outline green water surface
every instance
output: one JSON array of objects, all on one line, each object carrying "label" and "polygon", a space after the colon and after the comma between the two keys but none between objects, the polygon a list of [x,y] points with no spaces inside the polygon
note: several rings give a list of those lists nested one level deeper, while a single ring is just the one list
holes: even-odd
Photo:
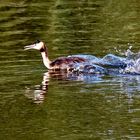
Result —
[{"label": "green water surface", "polygon": [[[66,75],[48,75],[47,70],[44,66],[39,51],[24,51],[23,47],[34,42],[37,39],[44,40],[48,47],[50,60],[60,56],[64,56],[74,54],[91,54],[100,57],[110,53],[120,55],[127,50],[131,44],[134,52],[138,52],[140,44],[140,4],[139,0],[55,0],[5,0],[0,2],[0,139],[3,140],[61,140],[92,140],[109,139],[113,140],[120,139],[128,139],[135,140],[140,139],[140,76],[108,76],[89,78],[85,81],[81,78],[76,80],[68,79]],[[41,85],[45,81],[44,87]]]}]

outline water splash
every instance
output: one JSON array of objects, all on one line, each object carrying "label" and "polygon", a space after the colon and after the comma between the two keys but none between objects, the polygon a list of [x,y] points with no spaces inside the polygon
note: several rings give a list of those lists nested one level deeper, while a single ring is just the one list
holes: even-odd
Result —
[{"label": "water splash", "polygon": [[74,72],[86,73],[91,74],[125,74],[140,74],[140,52],[136,53],[135,53],[131,51],[132,47],[133,46],[129,46],[128,50],[124,53],[126,55],[124,56],[117,56],[113,54],[108,54],[101,58],[96,57],[92,55],[83,55],[85,54],[79,55],[72,55],[67,57],[73,57],[73,56],[77,57],[81,57],[87,60],[86,62],[78,64],[77,63],[72,66],[68,66],[73,69],[71,70]]}]

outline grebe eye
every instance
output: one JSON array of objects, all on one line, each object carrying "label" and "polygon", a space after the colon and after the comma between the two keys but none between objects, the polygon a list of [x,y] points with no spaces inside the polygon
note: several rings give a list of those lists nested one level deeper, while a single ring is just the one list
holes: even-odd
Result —
[{"label": "grebe eye", "polygon": [[35,44],[42,42],[40,40],[36,40],[34,44]]}]

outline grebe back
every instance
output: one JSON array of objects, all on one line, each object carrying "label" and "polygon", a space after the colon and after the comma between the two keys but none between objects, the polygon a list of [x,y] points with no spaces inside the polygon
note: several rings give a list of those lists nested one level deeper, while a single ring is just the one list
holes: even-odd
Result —
[{"label": "grebe back", "polygon": [[39,50],[41,53],[43,60],[44,65],[49,69],[55,69],[59,70],[64,69],[68,70],[70,68],[76,63],[81,63],[86,62],[86,59],[79,57],[71,56],[73,57],[62,57],[58,58],[53,61],[51,61],[48,57],[48,50],[44,42],[37,40],[34,44],[30,45],[24,47],[25,50],[34,49]]}]

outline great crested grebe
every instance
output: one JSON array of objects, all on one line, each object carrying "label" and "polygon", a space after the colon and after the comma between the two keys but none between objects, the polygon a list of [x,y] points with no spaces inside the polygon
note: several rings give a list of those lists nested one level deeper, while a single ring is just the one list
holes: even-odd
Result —
[{"label": "great crested grebe", "polygon": [[37,40],[34,44],[30,45],[24,47],[25,50],[34,49],[39,50],[41,53],[43,60],[44,65],[49,69],[59,70],[63,69],[68,70],[72,68],[74,64],[86,62],[86,59],[78,57],[73,56],[71,57],[62,57],[58,58],[53,61],[50,61],[48,57],[48,50],[44,42]]}]

